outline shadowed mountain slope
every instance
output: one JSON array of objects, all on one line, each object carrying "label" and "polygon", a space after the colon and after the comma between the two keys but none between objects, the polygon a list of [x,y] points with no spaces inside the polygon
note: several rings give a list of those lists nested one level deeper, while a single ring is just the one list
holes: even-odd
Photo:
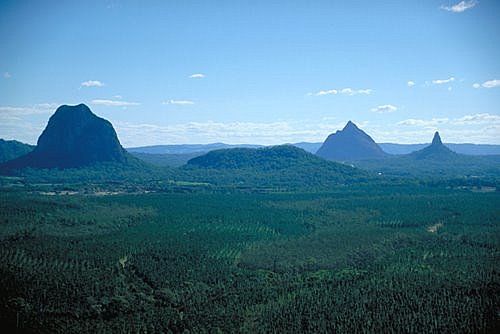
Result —
[{"label": "shadowed mountain slope", "polygon": [[329,135],[323,144],[318,150],[316,154],[320,157],[328,160],[343,161],[350,161],[363,159],[380,158],[384,157],[387,155],[375,142],[370,136],[356,126],[353,122],[349,121],[343,129],[333,134]]},{"label": "shadowed mountain slope", "polygon": [[34,168],[76,168],[86,166],[94,163],[109,162],[126,162],[128,154],[121,146],[115,131],[110,122],[93,114],[89,108],[83,104],[73,106],[61,105],[50,118],[47,126],[39,137],[37,145],[33,151],[16,159],[0,165],[0,171],[7,171],[29,167]]}]

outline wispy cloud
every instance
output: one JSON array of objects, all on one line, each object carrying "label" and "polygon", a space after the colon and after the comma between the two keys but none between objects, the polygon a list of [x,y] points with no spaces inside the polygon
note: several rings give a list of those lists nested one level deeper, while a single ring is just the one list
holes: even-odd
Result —
[{"label": "wispy cloud", "polygon": [[386,125],[379,125],[376,132],[378,136],[383,138],[388,141],[405,143],[428,142],[431,137],[433,132],[437,130],[446,134],[443,138],[446,142],[459,142],[494,144],[500,144],[500,137],[497,136],[500,131],[500,115],[484,113],[466,115],[452,119],[446,118],[418,119],[408,119],[398,122],[391,128]]},{"label": "wispy cloud", "polygon": [[453,122],[455,124],[465,125],[476,124],[495,124],[500,125],[500,115],[494,115],[487,113],[480,113],[482,114],[466,115],[460,118],[455,119]]},{"label": "wispy cloud", "polygon": [[407,82],[407,86],[410,87],[411,87],[415,86],[415,82],[410,80],[410,81]]},{"label": "wispy cloud", "polygon": [[315,94],[314,95],[318,96],[331,95],[335,95],[339,92],[337,91],[339,90],[333,89],[329,90],[322,90],[318,92]]},{"label": "wispy cloud", "polygon": [[481,86],[485,88],[491,88],[500,87],[500,80],[498,79],[493,79],[495,80],[490,80],[483,83]]},{"label": "wispy cloud", "polygon": [[481,85],[479,83],[475,83],[471,86],[474,86],[472,87],[476,89],[481,88]]},{"label": "wispy cloud", "polygon": [[396,124],[403,125],[421,127],[433,127],[439,125],[445,124],[456,125],[464,125],[462,126],[471,125],[500,125],[500,115],[491,114],[487,113],[478,113],[480,114],[465,115],[459,118],[450,119],[448,118],[433,118],[428,120],[420,119],[408,119],[401,121]]},{"label": "wispy cloud", "polygon": [[162,102],[163,105],[169,105],[167,104],[178,105],[193,105],[195,104],[194,101],[188,100],[176,100],[170,99],[172,100]]},{"label": "wispy cloud", "polygon": [[360,94],[363,95],[369,95],[374,91],[371,89],[364,89],[354,90],[350,88],[345,88],[341,90],[341,94],[343,94],[351,96]]},{"label": "wispy cloud", "polygon": [[450,119],[446,118],[434,118],[429,120],[417,119],[408,119],[398,122],[397,125],[417,126],[420,127],[434,127],[438,125],[448,123]]},{"label": "wispy cloud", "polygon": [[201,73],[197,73],[190,75],[189,78],[205,78],[205,75]]},{"label": "wispy cloud", "polygon": [[472,8],[478,4],[478,1],[474,0],[469,0],[471,1],[462,1],[451,6],[447,6],[443,5],[442,4],[441,9],[449,11],[456,13],[460,13]]},{"label": "wispy cloud", "polygon": [[98,99],[97,99],[95,99],[90,102],[95,105],[114,106],[122,107],[133,106],[141,105],[139,104],[141,103],[134,102],[130,102],[119,100]]},{"label": "wispy cloud", "polygon": [[[120,123],[114,124],[121,141],[125,147],[170,143],[174,144],[186,144],[222,142],[235,144],[240,143],[247,143],[271,145],[300,142],[321,142],[330,134],[344,127],[346,120],[327,120],[323,119],[315,120],[306,119],[269,122],[225,122],[209,121],[162,125],[156,124],[146,124]],[[432,138],[434,131],[438,130],[446,135],[442,138],[448,142],[466,142],[500,144],[499,134],[500,128],[499,116],[491,115],[487,116],[467,115],[456,119],[441,118],[425,119],[410,119],[394,124],[378,124],[371,122],[357,122],[357,124],[378,142],[414,143],[429,142]],[[480,121],[485,123],[470,123]]]},{"label": "wispy cloud", "polygon": [[315,142],[322,141],[330,134],[343,127],[346,122],[336,122],[303,120],[299,121],[289,120],[287,121],[263,122],[219,122],[215,121],[195,122],[168,125],[148,124],[117,123],[115,127],[122,143],[126,147],[167,143],[205,143],[222,142],[234,144],[238,143],[267,144],[272,145],[304,141]]},{"label": "wispy cloud", "polygon": [[455,78],[453,77],[451,77],[447,79],[442,79],[432,80],[432,84],[439,85],[449,83],[455,81]]},{"label": "wispy cloud", "polygon": [[101,81],[97,80],[89,80],[81,83],[81,86],[86,87],[101,87],[106,86]]},{"label": "wispy cloud", "polygon": [[5,72],[3,75],[4,78],[7,79],[11,78],[12,76],[9,72]]},{"label": "wispy cloud", "polygon": [[54,112],[59,104],[53,103],[39,103],[34,105],[18,107],[8,106],[0,106],[0,119],[15,118],[26,115],[41,114],[48,114]]},{"label": "wispy cloud", "polygon": [[315,93],[310,93],[306,95],[310,95],[319,96],[331,95],[335,95],[339,94],[351,96],[360,94],[361,95],[368,95],[373,93],[373,89],[361,89],[355,90],[351,88],[344,88],[340,89],[336,89],[322,90]]},{"label": "wispy cloud", "polygon": [[388,104],[384,105],[382,105],[369,109],[373,112],[380,113],[391,113],[397,111],[398,109],[396,106]]},{"label": "wispy cloud", "polygon": [[25,106],[0,106],[0,137],[6,139],[15,139],[23,142],[32,144],[36,143],[38,137],[47,123],[47,117],[55,111],[59,104],[53,103],[41,103]]}]

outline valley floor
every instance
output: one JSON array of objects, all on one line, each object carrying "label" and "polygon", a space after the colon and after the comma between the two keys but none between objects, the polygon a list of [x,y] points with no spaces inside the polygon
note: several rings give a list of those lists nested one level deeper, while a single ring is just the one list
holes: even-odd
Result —
[{"label": "valley floor", "polygon": [[73,333],[120,332],[177,333],[181,332],[250,333],[262,332],[315,333],[334,332],[345,333],[368,332],[461,333],[493,332],[500,327],[500,193],[450,190],[412,186],[376,187],[362,186],[316,193],[251,194],[247,193],[216,194],[204,192],[131,194],[108,193],[104,196],[41,194],[9,189],[0,193],[0,322],[20,332]]}]

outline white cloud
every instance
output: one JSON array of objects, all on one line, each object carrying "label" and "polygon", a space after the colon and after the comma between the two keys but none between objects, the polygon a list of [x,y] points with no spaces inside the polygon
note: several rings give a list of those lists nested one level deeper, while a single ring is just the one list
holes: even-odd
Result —
[{"label": "white cloud", "polygon": [[408,87],[412,87],[415,86],[415,82],[410,80],[410,81],[407,82]]},{"label": "white cloud", "polygon": [[439,85],[449,83],[455,81],[455,78],[453,77],[451,77],[447,79],[443,79],[433,80],[432,83],[435,84]]},{"label": "white cloud", "polygon": [[253,144],[272,145],[305,141],[310,142],[317,142],[322,141],[330,134],[344,127],[346,121],[336,122],[321,120],[304,120],[292,120],[268,122],[243,122],[239,121],[229,122],[206,121],[164,125],[152,124],[117,123],[115,127],[124,147],[160,144],[189,144],[223,142],[233,144],[249,143]]},{"label": "white cloud", "polygon": [[350,88],[344,88],[342,89],[336,89],[322,90],[316,93],[308,93],[307,95],[311,96],[312,95],[318,96],[333,95],[340,94],[347,95],[351,96],[361,94],[368,95],[372,93],[374,91],[371,89],[364,89],[354,90]]},{"label": "white cloud", "polygon": [[26,143],[35,144],[39,136],[46,125],[49,115],[53,113],[60,104],[52,103],[40,103],[27,106],[0,106],[0,138],[7,139],[14,139]]},{"label": "white cloud", "polygon": [[386,105],[382,105],[369,109],[373,112],[380,113],[391,113],[397,111],[398,109],[397,107],[393,105],[388,104]]},{"label": "white cloud", "polygon": [[368,95],[372,93],[374,91],[371,89],[361,89],[357,91],[355,91],[355,94],[364,94]]},{"label": "white cloud", "polygon": [[490,80],[483,83],[481,87],[488,88],[500,87],[500,80],[498,79],[493,79],[495,80]]},{"label": "white cloud", "polygon": [[402,125],[422,127],[431,127],[445,124],[465,126],[478,125],[495,125],[500,126],[500,115],[491,114],[487,113],[479,113],[481,114],[466,115],[459,118],[455,118],[451,120],[448,118],[434,118],[429,120],[419,119],[408,119],[398,122],[397,125]]},{"label": "white cloud", "polygon": [[164,105],[170,104],[177,105],[192,105],[196,104],[192,101],[188,100],[175,100],[171,99],[171,100],[163,102],[161,103]]},{"label": "white cloud", "polygon": [[21,116],[37,114],[48,114],[54,112],[59,105],[55,103],[40,103],[29,106],[18,107],[6,106],[0,107],[0,119],[15,118]]},{"label": "white cloud", "polygon": [[359,94],[369,95],[374,91],[371,89],[364,89],[354,90],[350,88],[345,88],[340,91],[342,95],[343,94],[351,96]]},{"label": "white cloud", "polygon": [[465,125],[476,124],[495,124],[500,125],[500,115],[494,115],[487,113],[480,113],[482,114],[466,115],[460,118],[455,119],[453,122],[455,124]]},{"label": "white cloud", "polygon": [[330,89],[332,90],[324,90],[320,91],[315,94],[316,96],[331,95],[335,95],[339,92],[335,89]]},{"label": "white cloud", "polygon": [[98,80],[89,80],[84,82],[83,83],[82,81],[81,86],[86,87],[103,87],[104,85],[105,84]]},{"label": "white cloud", "polygon": [[5,72],[3,75],[4,78],[7,79],[11,78],[12,76],[9,72]]},{"label": "white cloud", "polygon": [[[126,147],[161,144],[188,144],[222,142],[233,144],[247,143],[269,145],[302,142],[323,142],[328,135],[344,127],[347,120],[303,119],[305,120],[290,120],[270,122],[225,122],[209,121],[162,125],[158,124],[138,124],[118,122],[114,125],[122,143]],[[500,130],[500,124],[497,120],[496,123],[488,123],[484,120],[484,124],[471,124],[469,118],[465,116],[467,124],[459,124],[455,121],[447,118],[421,119],[410,119],[394,124],[366,122],[357,122],[358,126],[368,133],[377,142],[410,143],[421,143],[430,142],[435,131],[439,130],[446,142],[464,142],[500,144],[500,138],[498,134]],[[488,119],[487,116],[480,116],[473,119]]]},{"label": "white cloud", "polygon": [[201,73],[197,73],[190,75],[189,78],[205,78],[205,75]]},{"label": "white cloud", "polygon": [[341,90],[342,95],[343,94],[350,95],[354,95],[354,93],[352,89],[350,88],[345,88]]},{"label": "white cloud", "polygon": [[441,8],[442,9],[456,13],[460,13],[472,8],[477,5],[478,1],[474,0],[469,0],[471,1],[462,1],[452,6],[446,6],[442,5]]},{"label": "white cloud", "polygon": [[471,86],[473,86],[473,88],[477,89],[481,87],[482,86],[478,83],[475,83]]},{"label": "white cloud", "polygon": [[449,118],[434,118],[430,120],[414,119],[408,119],[398,122],[397,125],[417,126],[418,127],[433,127],[437,125],[444,124],[449,122]]},{"label": "white cloud", "polygon": [[114,106],[119,106],[123,107],[130,106],[135,106],[140,105],[140,103],[134,102],[129,102],[120,100],[120,101],[115,100],[99,99],[95,99],[90,102],[95,105]]}]

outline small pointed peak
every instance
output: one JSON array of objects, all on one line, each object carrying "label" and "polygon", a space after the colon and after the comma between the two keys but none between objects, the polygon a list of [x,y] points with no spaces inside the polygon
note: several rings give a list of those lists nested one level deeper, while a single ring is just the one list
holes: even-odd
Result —
[{"label": "small pointed peak", "polygon": [[433,138],[432,143],[432,145],[442,145],[441,137],[440,136],[438,131],[436,131]]},{"label": "small pointed peak", "polygon": [[357,126],[350,120],[349,120],[343,130],[350,129],[357,129]]}]

